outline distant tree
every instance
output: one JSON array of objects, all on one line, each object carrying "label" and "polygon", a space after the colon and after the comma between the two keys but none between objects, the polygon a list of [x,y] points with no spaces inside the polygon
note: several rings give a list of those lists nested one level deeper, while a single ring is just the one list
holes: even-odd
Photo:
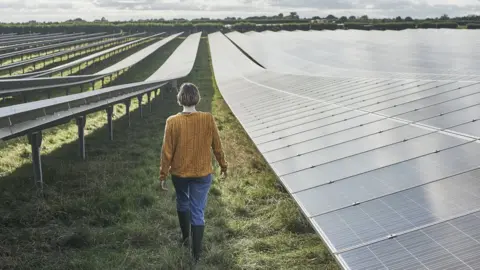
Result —
[{"label": "distant tree", "polygon": [[349,19],[345,16],[341,16],[343,17],[340,17],[339,21],[341,22],[345,22]]},{"label": "distant tree", "polygon": [[322,18],[318,16],[315,16],[311,18],[314,20],[319,20]]},{"label": "distant tree", "polygon": [[366,15],[364,15],[360,17],[360,20],[364,21],[368,21],[369,17]]},{"label": "distant tree", "polygon": [[412,17],[408,16],[405,18],[405,21],[413,21]]},{"label": "distant tree", "polygon": [[440,20],[449,20],[450,19],[448,15],[447,14],[443,14],[440,18]]},{"label": "distant tree", "polygon": [[284,14],[282,13],[281,13],[277,16],[281,19],[283,19],[284,18]]},{"label": "distant tree", "polygon": [[402,21],[402,17],[401,16],[397,16],[395,20],[398,21]]},{"label": "distant tree", "polygon": [[325,18],[328,20],[335,20],[338,18],[336,17],[335,16],[330,14],[331,15],[329,15]]},{"label": "distant tree", "polygon": [[355,16],[351,16],[350,15],[349,20],[356,20],[356,17]]},{"label": "distant tree", "polygon": [[289,17],[293,19],[299,19],[299,16],[297,12],[290,12],[290,13]]},{"label": "distant tree", "polygon": [[102,17],[101,20],[101,22],[108,22],[108,20],[104,17]]}]

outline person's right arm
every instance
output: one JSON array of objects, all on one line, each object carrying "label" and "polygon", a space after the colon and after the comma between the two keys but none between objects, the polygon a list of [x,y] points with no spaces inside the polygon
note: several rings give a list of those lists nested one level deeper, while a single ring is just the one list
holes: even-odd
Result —
[{"label": "person's right arm", "polygon": [[160,180],[165,181],[169,173],[171,163],[173,155],[174,148],[173,141],[173,137],[172,124],[170,120],[171,119],[167,119],[165,129],[163,142],[161,154],[160,173]]},{"label": "person's right arm", "polygon": [[211,117],[213,132],[213,137],[212,146],[213,152],[217,161],[220,165],[222,174],[226,175],[228,165],[225,159],[225,155],[222,146],[221,140],[219,134],[218,128],[214,118],[212,114]]}]

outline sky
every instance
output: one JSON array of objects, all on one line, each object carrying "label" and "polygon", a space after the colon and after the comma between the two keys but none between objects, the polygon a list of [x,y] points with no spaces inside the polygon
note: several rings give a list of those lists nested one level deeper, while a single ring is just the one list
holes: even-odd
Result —
[{"label": "sky", "polygon": [[460,16],[472,14],[480,15],[480,0],[0,0],[0,22],[24,22],[32,20],[41,21],[64,21],[70,19],[80,18],[90,21],[104,17],[108,20],[152,19],[165,18],[163,19],[182,18],[190,19],[203,17],[216,18],[257,16],[262,15],[275,15],[281,13],[288,14],[293,11],[297,12],[301,17],[319,16],[324,17],[330,14],[337,16],[357,16],[366,15],[379,18],[402,16],[410,16],[414,18],[439,17],[443,14],[447,14],[451,16]]}]

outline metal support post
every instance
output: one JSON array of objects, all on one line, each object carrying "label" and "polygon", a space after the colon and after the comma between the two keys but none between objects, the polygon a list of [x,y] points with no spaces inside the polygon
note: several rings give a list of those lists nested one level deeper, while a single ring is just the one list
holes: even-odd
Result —
[{"label": "metal support post", "polygon": [[178,92],[178,84],[177,80],[173,80],[171,83],[172,88],[177,92]]},{"label": "metal support post", "polygon": [[153,92],[151,92],[146,95],[148,95],[149,111],[150,112],[152,112],[152,102],[153,96],[152,98]]},{"label": "metal support post", "polygon": [[113,106],[111,107],[109,107],[106,109],[108,122],[109,138],[112,142],[113,140],[113,123],[112,119],[113,115]]},{"label": "metal support post", "polygon": [[22,95],[23,99],[23,102],[26,103],[28,102],[27,95],[25,94]]},{"label": "metal support post", "polygon": [[30,133],[28,136],[29,144],[31,145],[32,149],[32,162],[33,166],[34,178],[35,183],[39,188],[43,190],[43,177],[41,163],[41,151],[42,137],[42,133],[43,132],[39,131],[38,132]]},{"label": "metal support post", "polygon": [[69,95],[69,88],[66,88],[66,95]]},{"label": "metal support post", "polygon": [[126,102],[125,100],[126,112],[128,120],[128,125],[130,128],[131,124],[131,115],[130,111],[131,101],[129,98]]},{"label": "metal support post", "polygon": [[142,101],[143,97],[144,96],[140,95],[138,96],[137,96],[140,114],[141,118],[143,118],[143,110]]},{"label": "metal support post", "polygon": [[76,118],[76,123],[78,127],[78,138],[80,154],[80,157],[84,160],[86,159],[85,142],[85,135],[84,131],[86,123],[86,116],[80,116]]}]

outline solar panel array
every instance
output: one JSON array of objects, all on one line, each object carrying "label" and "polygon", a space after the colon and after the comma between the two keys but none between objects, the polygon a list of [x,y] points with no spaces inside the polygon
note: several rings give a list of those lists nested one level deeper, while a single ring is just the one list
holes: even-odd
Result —
[{"label": "solar panel array", "polygon": [[[151,107],[151,101],[160,88],[168,83],[187,76],[192,70],[197,54],[201,33],[197,33],[187,37],[159,69],[152,74],[146,81],[106,87],[96,91],[89,91],[71,95],[64,96],[31,102],[0,108],[0,140],[9,140],[26,134],[32,147],[32,156],[35,182],[43,188],[43,182],[40,153],[43,130],[76,119],[78,127],[78,138],[80,153],[85,160],[85,118],[87,114],[105,109],[107,113],[108,126],[110,139],[113,140],[113,106],[120,103],[125,104],[129,122],[131,98],[138,98],[140,115],[144,115],[142,101],[146,94]],[[84,83],[89,80],[101,78],[119,72],[136,64],[152,54],[166,44],[181,35],[183,33],[177,33],[153,43],[146,47],[103,70],[95,74],[81,76],[46,78],[0,80],[0,87],[9,87],[6,91],[0,88],[0,96],[8,96],[24,91],[33,91],[44,88],[61,88]],[[130,42],[92,54],[88,56],[42,72],[42,74],[49,74],[53,72],[81,64],[101,56],[110,54],[134,44],[151,41],[164,33],[158,33]]]},{"label": "solar panel array", "polygon": [[[345,269],[480,269],[480,263],[480,164],[480,80],[478,63],[460,56],[467,53],[451,49],[448,41],[441,46],[435,42],[445,39],[442,32],[430,31],[381,32],[301,31],[297,32],[228,33],[228,38],[219,32],[209,35],[213,66],[220,91],[250,137],[339,262]],[[418,65],[410,71],[408,67],[411,62],[397,62],[387,69],[388,61],[398,61],[405,55],[413,57]],[[260,68],[238,50],[232,41],[262,65],[265,69]],[[437,59],[429,54],[431,48],[433,55],[452,50],[449,59]],[[450,68],[442,65],[453,61],[464,68]],[[418,46],[423,54],[409,54],[409,50]],[[415,43],[404,38],[426,36]],[[429,63],[434,63],[435,71],[443,75],[431,74]],[[395,49],[406,45],[410,46],[397,55]],[[344,65],[351,68],[342,68],[340,73],[334,65]],[[456,47],[469,46],[466,42],[459,42]],[[476,43],[480,40],[471,37],[470,42]],[[376,66],[380,61],[387,61],[383,66]],[[468,35],[457,31],[451,35]],[[397,42],[399,47],[388,48]],[[357,66],[366,69],[356,71]],[[467,66],[473,71],[467,73]],[[390,54],[390,58],[381,60]]]},{"label": "solar panel array", "polygon": [[[10,95],[16,93],[22,93],[54,88],[67,87],[84,84],[98,80],[120,71],[125,70],[138,63],[166,44],[182,34],[182,32],[167,37],[158,41],[114,64],[94,74],[75,76],[42,78],[40,77],[21,79],[12,79],[0,80],[0,96]],[[52,74],[59,71],[93,61],[100,56],[115,52],[115,50],[119,50],[126,49],[129,45],[150,39],[163,34],[156,34],[144,38],[95,53],[57,67],[44,71],[29,73],[27,75],[36,74]]]},{"label": "solar panel array", "polygon": [[440,80],[480,80],[480,66],[476,60],[480,54],[475,48],[480,45],[480,40],[467,31],[437,30],[433,31],[424,30],[388,31],[381,32],[374,31],[348,30],[348,32],[342,31],[298,31],[292,32],[282,31],[278,33],[269,31],[260,33],[254,32],[243,34],[236,32],[228,33],[227,36],[267,69],[276,71],[299,74],[341,77],[413,79]]},{"label": "solar panel array", "polygon": [[[144,82],[108,87],[98,91],[91,91],[83,93],[38,101],[0,108],[0,139],[11,138],[21,135],[46,123],[61,118],[70,117],[78,111],[83,111],[84,107],[90,103],[104,103],[108,101],[103,99],[102,96],[109,98],[123,97],[125,91],[133,93],[156,87],[170,81],[187,76],[191,72],[197,53],[201,33],[189,35],[159,69],[155,72]],[[182,33],[178,33],[163,39],[137,52],[117,63],[112,65],[114,70],[101,71],[100,73],[109,73],[135,64],[151,54],[164,45],[180,35]],[[68,77],[63,77],[64,83],[68,83]],[[168,67],[168,73],[164,70]],[[19,116],[27,114],[29,116]]]}]

